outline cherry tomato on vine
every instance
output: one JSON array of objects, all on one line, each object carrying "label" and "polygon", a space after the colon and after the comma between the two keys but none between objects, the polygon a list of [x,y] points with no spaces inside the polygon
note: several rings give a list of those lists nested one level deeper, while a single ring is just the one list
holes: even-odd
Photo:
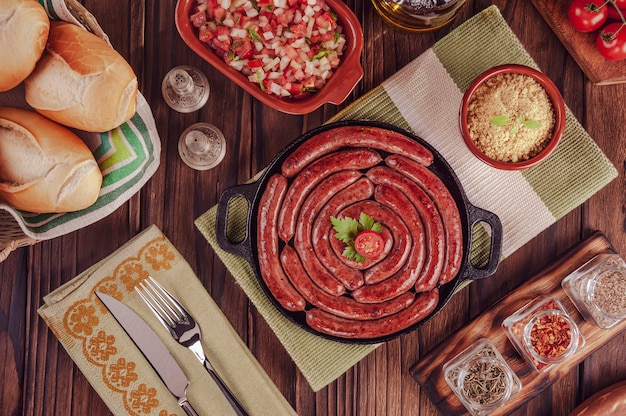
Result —
[{"label": "cherry tomato on vine", "polygon": [[580,32],[591,32],[600,28],[606,21],[608,17],[608,9],[609,5],[603,0],[573,0],[568,9],[568,18],[573,27]]},{"label": "cherry tomato on vine", "polygon": [[607,59],[612,60],[619,60],[626,59],[626,23],[618,22],[614,22],[605,26],[599,34],[596,40],[597,47],[601,55]]},{"label": "cherry tomato on vine", "polygon": [[379,232],[371,230],[364,230],[357,235],[354,241],[354,247],[358,254],[367,258],[375,258],[381,255],[385,246],[383,237]]},{"label": "cherry tomato on vine", "polygon": [[619,7],[621,9],[626,9],[626,0],[615,0],[614,2],[615,6]]},{"label": "cherry tomato on vine", "polygon": [[[621,21],[621,18],[618,12],[615,7],[611,6],[609,6],[608,9],[608,19],[611,20],[617,21]],[[622,14],[626,14],[626,10],[622,10]]]}]

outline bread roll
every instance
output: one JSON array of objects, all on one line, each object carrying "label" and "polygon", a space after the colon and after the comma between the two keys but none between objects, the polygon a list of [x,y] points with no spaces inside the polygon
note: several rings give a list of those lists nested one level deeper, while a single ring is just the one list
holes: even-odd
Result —
[{"label": "bread roll", "polygon": [[39,61],[34,71],[25,81],[25,98],[29,105],[45,116],[63,125],[91,132],[102,132],[110,130],[129,120],[134,115],[136,107],[137,79],[132,69],[122,56],[97,36],[75,25],[63,22],[52,22],[44,55]]},{"label": "bread roll", "polygon": [[568,416],[599,416],[626,415],[626,381],[620,381],[597,392],[582,403],[571,412]]},{"label": "bread roll", "polygon": [[50,22],[43,6],[37,0],[0,0],[0,92],[9,90],[20,84],[34,69],[44,50],[49,31]]},{"label": "bread roll", "polygon": [[95,202],[99,194],[102,182],[102,175],[92,153],[83,141],[68,129],[32,111],[7,107],[0,107],[0,199],[18,209],[38,213],[75,211],[89,207]]}]

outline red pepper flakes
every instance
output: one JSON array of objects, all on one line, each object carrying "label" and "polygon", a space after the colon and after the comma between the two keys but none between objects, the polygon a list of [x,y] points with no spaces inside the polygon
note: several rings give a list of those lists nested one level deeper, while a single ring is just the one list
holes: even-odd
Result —
[{"label": "red pepper flakes", "polygon": [[532,327],[530,335],[530,343],[538,355],[549,359],[553,359],[560,356],[566,352],[572,340],[571,328],[567,320],[560,316],[555,314],[549,314],[538,319]]}]

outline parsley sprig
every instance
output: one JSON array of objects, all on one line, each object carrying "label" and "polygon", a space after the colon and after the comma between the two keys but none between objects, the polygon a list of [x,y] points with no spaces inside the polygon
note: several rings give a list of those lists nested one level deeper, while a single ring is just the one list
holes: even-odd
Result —
[{"label": "parsley sprig", "polygon": [[538,121],[530,119],[526,119],[524,115],[519,115],[516,119],[512,120],[505,115],[500,115],[502,116],[497,116],[490,119],[490,124],[498,126],[506,126],[512,122],[513,122],[513,126],[510,131],[511,136],[515,135],[522,126],[531,129],[535,129],[541,127],[541,125]]},{"label": "parsley sprig", "polygon": [[331,216],[331,222],[335,231],[336,231],[335,237],[346,244],[346,246],[342,254],[345,257],[358,263],[363,262],[366,258],[358,253],[354,246],[354,240],[359,233],[366,230],[372,230],[379,233],[383,231],[380,222],[374,221],[373,218],[362,212],[360,215],[358,220],[348,217],[340,219]]}]

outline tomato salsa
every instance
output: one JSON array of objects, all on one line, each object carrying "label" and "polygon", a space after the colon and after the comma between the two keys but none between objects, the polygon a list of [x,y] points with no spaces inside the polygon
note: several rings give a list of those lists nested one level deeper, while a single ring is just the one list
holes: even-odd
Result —
[{"label": "tomato salsa", "polygon": [[197,0],[190,16],[191,23],[197,28],[199,39],[206,44],[231,67],[239,71],[268,94],[272,94],[282,97],[301,98],[319,90],[332,75],[334,70],[339,64],[346,40],[338,23],[336,14],[330,9],[325,0]]}]

